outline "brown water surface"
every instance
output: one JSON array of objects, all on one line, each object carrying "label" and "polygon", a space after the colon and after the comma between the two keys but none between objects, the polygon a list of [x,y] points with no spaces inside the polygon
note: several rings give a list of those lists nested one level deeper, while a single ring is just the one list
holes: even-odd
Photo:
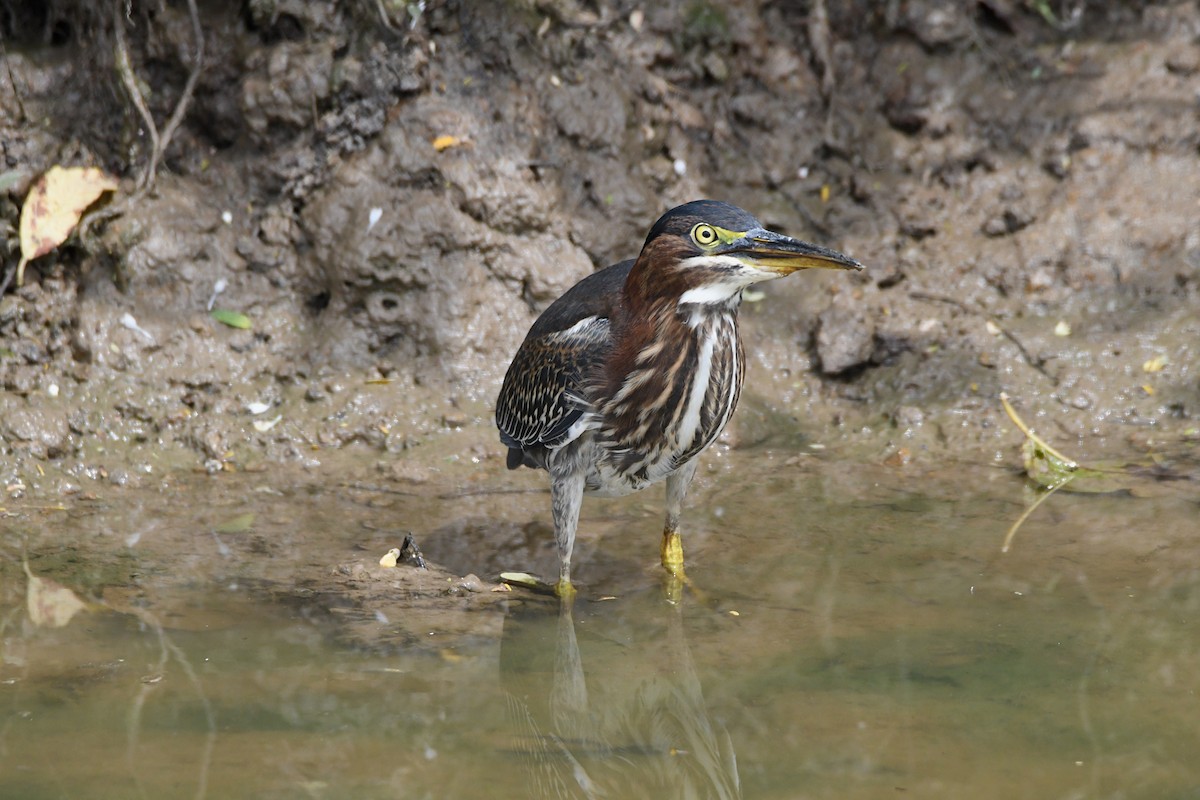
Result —
[{"label": "brown water surface", "polygon": [[[1030,499],[1020,477],[1003,468],[959,463],[941,470],[891,469],[758,449],[720,454],[697,480],[685,539],[694,591],[669,604],[655,566],[661,489],[620,501],[586,501],[575,570],[585,589],[570,613],[535,595],[488,591],[501,569],[553,570],[546,496],[536,475],[490,476],[482,487],[445,494],[272,474],[171,477],[157,485],[11,519],[3,539],[3,659],[0,670],[0,797],[441,798],[465,797],[1176,798],[1200,796],[1200,511],[1192,482],[1155,497],[1055,495],[1029,518],[1008,554],[999,553],[1005,532]],[[404,530],[413,530],[428,559],[451,570],[444,589],[415,589],[414,567],[403,565],[381,580],[374,561]],[[56,628],[53,608],[34,619],[24,558],[41,602],[55,605],[65,588],[89,605]],[[467,591],[455,575],[483,577],[481,592]]]}]

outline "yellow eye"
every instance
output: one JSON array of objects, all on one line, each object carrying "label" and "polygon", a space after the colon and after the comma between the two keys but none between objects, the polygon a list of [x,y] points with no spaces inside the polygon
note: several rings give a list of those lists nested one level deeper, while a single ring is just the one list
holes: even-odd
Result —
[{"label": "yellow eye", "polygon": [[692,230],[691,235],[694,241],[702,247],[706,248],[711,247],[718,242],[718,236],[714,228],[704,223],[698,223]]}]

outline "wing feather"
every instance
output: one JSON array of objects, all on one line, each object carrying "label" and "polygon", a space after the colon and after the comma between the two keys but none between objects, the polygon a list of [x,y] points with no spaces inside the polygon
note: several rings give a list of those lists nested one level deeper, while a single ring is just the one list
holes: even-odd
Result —
[{"label": "wing feather", "polygon": [[620,292],[633,262],[626,261],[596,272],[579,282],[546,309],[534,324],[509,366],[496,406],[496,420],[502,442],[510,448],[508,463],[511,469],[521,465],[544,466],[546,453],[571,441],[586,429],[585,415],[590,409],[587,386],[590,377],[610,350],[610,318],[620,297]]}]

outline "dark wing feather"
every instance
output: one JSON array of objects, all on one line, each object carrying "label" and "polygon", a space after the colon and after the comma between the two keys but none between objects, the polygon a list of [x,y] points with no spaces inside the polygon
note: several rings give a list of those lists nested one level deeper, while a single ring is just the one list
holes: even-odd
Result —
[{"label": "dark wing feather", "polygon": [[578,283],[548,307],[533,325],[509,367],[496,406],[496,419],[502,442],[509,447],[508,466],[543,466],[546,452],[564,443],[572,426],[586,410],[585,382],[609,350],[609,320],[619,299],[621,289],[633,262],[625,261],[594,273]]}]

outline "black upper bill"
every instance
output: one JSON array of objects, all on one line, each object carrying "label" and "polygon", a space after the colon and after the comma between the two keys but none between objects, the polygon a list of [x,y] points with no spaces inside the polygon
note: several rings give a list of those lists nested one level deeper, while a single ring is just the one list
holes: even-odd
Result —
[{"label": "black upper bill", "polygon": [[746,232],[743,237],[722,248],[728,254],[741,257],[761,268],[786,274],[800,269],[813,268],[862,270],[864,266],[854,259],[834,250],[798,240],[761,228]]}]

